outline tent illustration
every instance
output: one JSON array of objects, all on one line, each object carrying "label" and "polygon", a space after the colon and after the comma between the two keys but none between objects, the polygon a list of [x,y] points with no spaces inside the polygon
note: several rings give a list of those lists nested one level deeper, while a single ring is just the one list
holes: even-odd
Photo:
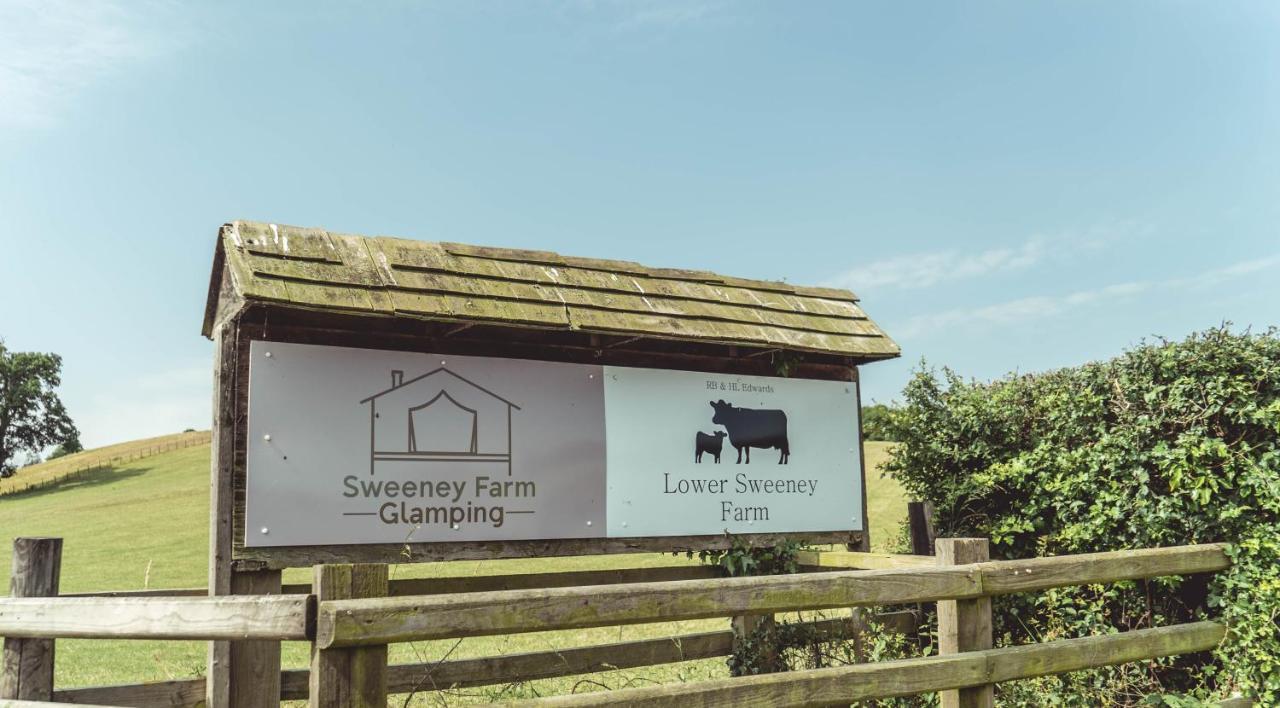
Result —
[{"label": "tent illustration", "polygon": [[441,367],[406,381],[401,370],[391,370],[391,387],[363,399],[359,403],[369,405],[370,435],[370,475],[375,474],[380,463],[419,463],[413,466],[427,471],[435,463],[487,462],[505,464],[507,475],[511,474],[512,439],[511,430],[512,412],[521,409],[518,405],[448,369]]}]

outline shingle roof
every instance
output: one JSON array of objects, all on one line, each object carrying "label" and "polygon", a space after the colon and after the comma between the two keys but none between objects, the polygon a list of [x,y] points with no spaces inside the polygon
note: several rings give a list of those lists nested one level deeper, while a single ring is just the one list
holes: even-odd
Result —
[{"label": "shingle roof", "polygon": [[866,360],[897,357],[900,348],[858,307],[856,295],[846,290],[726,277],[703,271],[646,267],[632,262],[566,257],[554,253],[332,233],[319,229],[240,221],[222,226],[204,326],[205,336],[211,335],[225,268],[229,290],[243,300],[338,312],[474,322],[830,353]]}]

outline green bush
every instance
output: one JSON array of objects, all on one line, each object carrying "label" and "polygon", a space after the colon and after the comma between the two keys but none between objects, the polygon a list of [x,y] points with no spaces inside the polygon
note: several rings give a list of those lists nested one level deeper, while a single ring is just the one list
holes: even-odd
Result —
[{"label": "green bush", "polygon": [[1177,692],[1205,698],[1241,692],[1267,705],[1280,705],[1280,342],[1276,329],[1262,334],[1234,333],[1225,327],[1196,334],[1181,342],[1148,342],[1110,361],[1034,375],[1015,375],[990,383],[967,381],[945,369],[940,377],[922,366],[905,390],[906,405],[892,420],[897,445],[887,468],[914,497],[933,502],[938,535],[991,537],[993,558],[1015,558],[1222,541],[1228,543],[1234,567],[1215,576],[1074,588],[997,599],[997,633],[1002,643],[1023,643],[1216,617],[1230,625],[1229,639],[1211,656],[1192,656],[1080,673],[1002,687],[1005,702],[1051,700],[1058,704],[1133,703],[1144,693]]},{"label": "green bush", "polygon": [[863,439],[877,441],[896,441],[895,432],[893,425],[893,416],[899,409],[885,404],[877,403],[861,407]]}]

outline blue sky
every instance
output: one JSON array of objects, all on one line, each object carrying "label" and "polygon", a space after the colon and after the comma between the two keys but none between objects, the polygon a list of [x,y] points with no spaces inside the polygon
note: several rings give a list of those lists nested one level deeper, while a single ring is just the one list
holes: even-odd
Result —
[{"label": "blue sky", "polygon": [[980,379],[1109,357],[1149,335],[1176,337],[1229,320],[1262,329],[1280,318],[1280,5],[1262,2],[1168,2],[772,3],[629,1],[341,4],[0,1],[0,335],[12,349],[56,351],[65,357],[63,396],[89,445],[208,425],[212,350],[199,329],[216,228],[236,218],[614,258],[800,283],[847,285],[904,350],[903,359],[864,368],[866,399],[891,400],[921,357]]}]

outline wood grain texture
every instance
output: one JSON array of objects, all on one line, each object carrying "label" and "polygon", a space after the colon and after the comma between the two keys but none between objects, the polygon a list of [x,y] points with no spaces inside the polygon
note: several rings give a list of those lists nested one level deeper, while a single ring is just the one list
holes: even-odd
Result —
[{"label": "wood grain texture", "polygon": [[85,687],[55,690],[53,700],[77,705],[98,704],[139,708],[195,708],[206,705],[206,680],[201,678],[131,684]]},{"label": "wood grain texture", "polygon": [[807,551],[797,554],[797,561],[802,567],[825,570],[831,570],[836,568],[870,570],[934,567],[938,564],[932,556],[927,556],[851,551]]},{"label": "wood grain texture", "polygon": [[[387,692],[387,648],[385,644],[345,649],[330,649],[313,644],[309,683],[309,705],[313,708],[385,708]],[[377,598],[386,596],[388,586],[388,570],[386,565],[374,564],[318,565],[314,570],[313,586],[319,602],[357,598]]]},{"label": "wood grain texture", "polygon": [[[16,633],[0,631],[0,635],[4,636],[3,653],[0,657],[0,699],[25,699],[47,701],[51,699],[54,679],[55,643],[53,639],[35,638],[24,638]],[[41,598],[57,596],[59,587],[62,547],[62,538],[23,538],[14,538],[9,594],[11,598]]]},{"label": "wood grain texture", "polygon": [[[939,654],[946,655],[993,648],[992,608],[989,596],[965,600],[946,600],[937,602],[939,645]],[[955,566],[983,562],[989,560],[989,541],[983,538],[942,538],[936,540],[936,563],[941,566]],[[987,684],[965,688],[946,690],[940,693],[941,708],[992,708],[994,704],[994,685]]]},{"label": "wood grain texture", "polygon": [[1176,575],[1185,575],[1216,572],[1230,567],[1230,561],[1225,553],[1225,544],[1198,545],[1116,551],[1011,561],[993,561],[975,566],[982,575],[984,590],[993,595],[1040,590],[1059,587]]},{"label": "wood grain texture", "polygon": [[976,575],[966,569],[931,569],[924,571],[879,570],[629,584],[617,586],[509,591],[456,595],[319,602],[316,641],[322,647],[345,646],[666,621],[840,607],[918,602],[932,599],[977,597],[981,590]]},{"label": "wood grain texture", "polygon": [[515,574],[448,577],[391,580],[390,596],[428,595],[525,589],[609,585],[650,581],[654,582],[713,578],[721,577],[719,568],[703,565],[675,566]]},{"label": "wood grain texture", "polygon": [[[208,586],[208,596],[226,596],[232,593],[232,563],[235,501],[234,484],[237,437],[241,433],[237,418],[238,388],[239,316],[226,320],[214,333],[213,402],[213,423],[211,429],[210,516]],[[231,662],[231,648],[228,642],[210,642],[207,655],[207,701],[210,708],[230,708]],[[215,271],[214,278],[227,287],[230,280],[229,274]],[[222,250],[219,246],[215,262],[221,262]],[[230,299],[222,298],[219,303],[231,303]]]},{"label": "wood grain texture", "polygon": [[1212,621],[1184,625],[958,654],[804,671],[546,698],[503,704],[528,708],[607,706],[634,706],[638,708],[711,708],[844,705],[861,700],[911,695],[1067,672],[1151,658],[1210,650],[1225,637],[1225,627]]},{"label": "wood grain texture", "polygon": [[209,595],[207,588],[196,588],[152,589],[93,591],[71,593],[61,593],[58,597],[184,597],[204,597]]},{"label": "wood grain texture", "polygon": [[[421,692],[501,684],[619,669],[658,665],[728,655],[732,649],[733,634],[731,629],[644,640],[479,658],[387,666],[388,693]],[[148,683],[75,688],[54,691],[54,700],[77,704],[95,703],[153,708],[193,707],[204,705],[205,679],[196,678]],[[307,700],[309,696],[309,669],[281,671],[281,700]],[[914,633],[918,619],[912,611],[878,614],[875,619],[889,632]],[[846,617],[808,622],[820,638],[840,638],[849,635],[851,620]]]},{"label": "wood grain texture", "polygon": [[935,552],[935,533],[932,519],[933,515],[933,508],[931,502],[917,501],[909,501],[908,506],[908,516],[909,532],[913,554],[923,556],[932,556]]},{"label": "wood grain texture", "polygon": [[[229,703],[237,708],[278,708],[280,700],[281,645],[277,639],[230,642],[229,667]],[[264,570],[252,572],[234,572],[232,576],[232,596],[265,595],[281,595],[281,570]]]},{"label": "wood grain texture", "polygon": [[[740,279],[707,272],[644,267],[636,263],[569,257],[551,253],[329,233],[321,229],[241,221],[224,225],[219,234],[214,278],[229,272],[236,299],[399,318],[419,317],[455,322],[484,322],[523,327],[661,337],[685,341],[709,341],[853,355],[875,360],[899,356],[899,347],[858,307],[856,295],[846,290],[798,287],[785,283]],[[222,293],[211,286],[206,311],[205,334],[213,333]]]},{"label": "wood grain texture", "polygon": [[56,702],[40,701],[18,700],[6,700],[0,707],[5,708],[68,708],[73,705],[77,708],[122,708],[119,706],[79,704],[75,704]]},{"label": "wood grain texture", "polygon": [[307,613],[309,597],[301,596],[251,596],[246,597],[189,598],[0,598],[0,635],[8,637],[43,637],[135,639],[239,640],[246,639],[307,640]]},{"label": "wood grain texture", "polygon": [[[237,547],[237,568],[284,568],[348,562],[375,563],[411,563],[508,558],[541,558],[647,552],[677,552],[727,548],[731,543],[724,534],[701,536],[657,537],[600,539],[555,539],[547,540],[312,546],[286,547]],[[861,531],[779,534],[745,534],[734,537],[755,546],[775,545],[784,541],[795,541],[821,545],[830,544],[860,544]]]},{"label": "wood grain texture", "polygon": [[[721,577],[720,571],[713,566],[697,565],[669,566],[591,570],[448,577],[393,579],[389,581],[389,595],[394,596],[446,594],[500,590],[617,584],[633,582],[682,580]],[[118,590],[74,593],[63,593],[59,597],[200,597],[208,595],[207,588],[181,588],[175,589]],[[311,594],[312,583],[282,583],[279,592],[285,594]]]},{"label": "wood grain texture", "polygon": [[647,583],[597,587],[474,593],[461,595],[394,598],[320,603],[317,620],[317,641],[323,646],[342,646],[676,620],[809,609],[970,599],[982,596],[1130,579],[1212,572],[1229,566],[1221,544],[1211,544],[1011,561],[991,561],[956,567],[834,572],[784,576]]}]

